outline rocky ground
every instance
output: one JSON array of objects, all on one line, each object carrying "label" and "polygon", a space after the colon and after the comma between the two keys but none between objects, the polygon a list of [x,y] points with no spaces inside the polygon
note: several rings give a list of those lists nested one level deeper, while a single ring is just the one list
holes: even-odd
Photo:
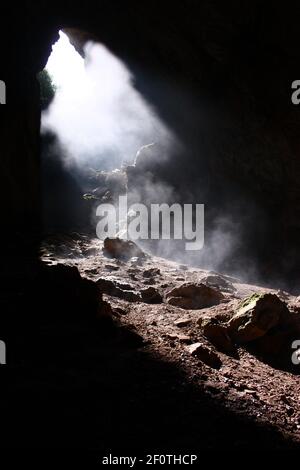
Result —
[{"label": "rocky ground", "polygon": [[[103,300],[109,304],[109,314],[117,331],[112,342],[105,340],[106,358],[113,347],[115,361],[108,360],[109,370],[104,367],[108,382],[98,376],[95,366],[95,354],[103,340],[93,340],[89,346],[91,362],[88,366],[94,381],[101,381],[107,406],[117,407],[119,414],[118,430],[112,439],[110,425],[107,431],[107,443],[111,447],[110,437],[117,447],[122,443],[130,447],[127,438],[132,435],[131,446],[148,447],[156,449],[173,446],[197,450],[220,447],[246,447],[292,448],[300,445],[300,431],[299,366],[292,364],[291,340],[300,338],[298,312],[300,305],[299,299],[289,293],[246,284],[232,277],[178,264],[137,251],[126,253],[126,246],[112,244],[103,250],[103,242],[82,235],[74,234],[47,240],[42,247],[42,260],[48,265],[61,264],[77,268],[82,277],[93,281],[103,294]],[[241,301],[248,297],[254,304],[246,307],[247,322],[241,325]],[[98,407],[103,406],[103,398],[99,397]],[[109,415],[104,412],[105,423],[109,422]],[[139,433],[143,443],[137,441]],[[113,393],[109,388],[112,379]],[[260,309],[264,315],[259,319]]]}]

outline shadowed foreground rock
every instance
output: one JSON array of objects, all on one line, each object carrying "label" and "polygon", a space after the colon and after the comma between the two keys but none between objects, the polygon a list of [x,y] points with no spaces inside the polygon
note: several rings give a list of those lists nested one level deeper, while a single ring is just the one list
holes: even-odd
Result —
[{"label": "shadowed foreground rock", "polygon": [[25,294],[24,303],[31,312],[31,318],[39,324],[47,323],[80,322],[88,324],[95,321],[100,321],[111,324],[111,308],[108,302],[103,300],[101,292],[95,282],[82,277],[76,266],[69,266],[62,264],[55,265],[41,265],[37,278],[29,288]]}]

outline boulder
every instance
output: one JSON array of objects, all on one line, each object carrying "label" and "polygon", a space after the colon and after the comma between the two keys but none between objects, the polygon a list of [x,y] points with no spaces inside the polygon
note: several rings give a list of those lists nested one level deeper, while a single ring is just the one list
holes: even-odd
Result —
[{"label": "boulder", "polygon": [[103,253],[108,256],[119,259],[127,260],[133,258],[145,258],[146,256],[144,252],[133,242],[129,240],[125,240],[118,238],[106,238],[104,241]]},{"label": "boulder", "polygon": [[213,306],[219,304],[224,298],[223,294],[217,290],[202,283],[185,283],[180,286],[175,288],[168,292],[166,296],[170,305],[176,306],[185,309],[200,309]]},{"label": "boulder", "polygon": [[[264,361],[269,363],[276,367],[285,368],[289,369],[293,367],[291,356],[294,350],[291,346],[295,340],[299,340],[300,336],[300,317],[299,313],[291,312],[287,312],[280,320],[277,326],[272,328],[263,336],[253,341],[247,345],[249,350],[261,357]],[[300,369],[297,365],[295,369]]]},{"label": "boulder", "polygon": [[260,294],[256,293],[245,299],[240,305],[237,311],[228,323],[228,331],[231,338],[238,343],[247,343],[263,336],[270,330],[278,325],[282,320],[283,322],[285,316],[289,316],[289,311],[285,303],[278,298],[275,294],[267,293]]},{"label": "boulder", "polygon": [[202,281],[202,282],[211,287],[216,288],[222,291],[232,293],[236,291],[236,290],[232,283],[224,277],[220,275],[215,274],[211,274],[200,280]]},{"label": "boulder", "polygon": [[158,291],[158,290],[153,287],[147,287],[149,288],[142,289],[140,292],[141,297],[143,302],[151,304],[158,304],[163,302],[162,296],[161,295]]}]

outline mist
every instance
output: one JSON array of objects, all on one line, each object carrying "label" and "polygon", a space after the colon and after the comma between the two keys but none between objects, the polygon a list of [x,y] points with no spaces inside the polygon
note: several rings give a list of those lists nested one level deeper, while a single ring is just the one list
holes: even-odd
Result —
[{"label": "mist", "polygon": [[60,31],[60,39],[54,46],[46,68],[52,77],[57,89],[54,99],[49,108],[42,114],[42,132],[50,131],[55,133],[63,150],[63,158],[65,165],[106,170],[120,168],[123,163],[132,163],[139,148],[156,141],[164,150],[163,154],[167,155],[174,144],[175,138],[170,129],[159,118],[153,109],[134,87],[134,79],[128,68],[102,44],[89,42],[84,47],[84,59],[77,53],[64,33]]}]

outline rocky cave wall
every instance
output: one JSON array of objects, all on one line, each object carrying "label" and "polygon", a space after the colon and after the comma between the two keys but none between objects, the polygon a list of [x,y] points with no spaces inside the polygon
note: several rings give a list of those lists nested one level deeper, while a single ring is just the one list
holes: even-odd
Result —
[{"label": "rocky cave wall", "polygon": [[[84,4],[71,2],[50,3],[41,1],[37,4],[22,2],[21,6],[6,6],[2,14],[2,28],[0,34],[1,79],[7,84],[7,105],[1,107],[1,195],[2,237],[11,237],[13,233],[38,233],[40,200],[39,195],[39,93],[35,75],[44,67],[59,29],[69,27],[87,32],[87,37],[97,38],[129,65],[136,75],[136,86],[175,130],[183,140],[196,142],[194,150],[188,153],[188,157],[174,162],[168,172],[171,181],[173,172],[176,178],[181,174],[180,186],[196,187],[202,184],[201,174],[205,174],[206,190],[204,203],[219,207],[220,213],[234,207],[241,207],[243,212],[253,205],[254,217],[250,218],[246,226],[249,253],[259,257],[265,274],[289,275],[297,279],[300,196],[299,132],[300,110],[291,104],[291,82],[300,77],[297,15],[292,4],[280,2],[276,5],[258,1],[224,2],[214,0],[167,2],[154,1],[148,4],[140,2],[95,1],[87,0]],[[180,102],[160,100],[161,88],[149,85],[144,76],[152,77],[152,85],[159,81],[176,90],[183,90],[193,103],[190,120],[174,119],[174,115],[180,115]]]}]

